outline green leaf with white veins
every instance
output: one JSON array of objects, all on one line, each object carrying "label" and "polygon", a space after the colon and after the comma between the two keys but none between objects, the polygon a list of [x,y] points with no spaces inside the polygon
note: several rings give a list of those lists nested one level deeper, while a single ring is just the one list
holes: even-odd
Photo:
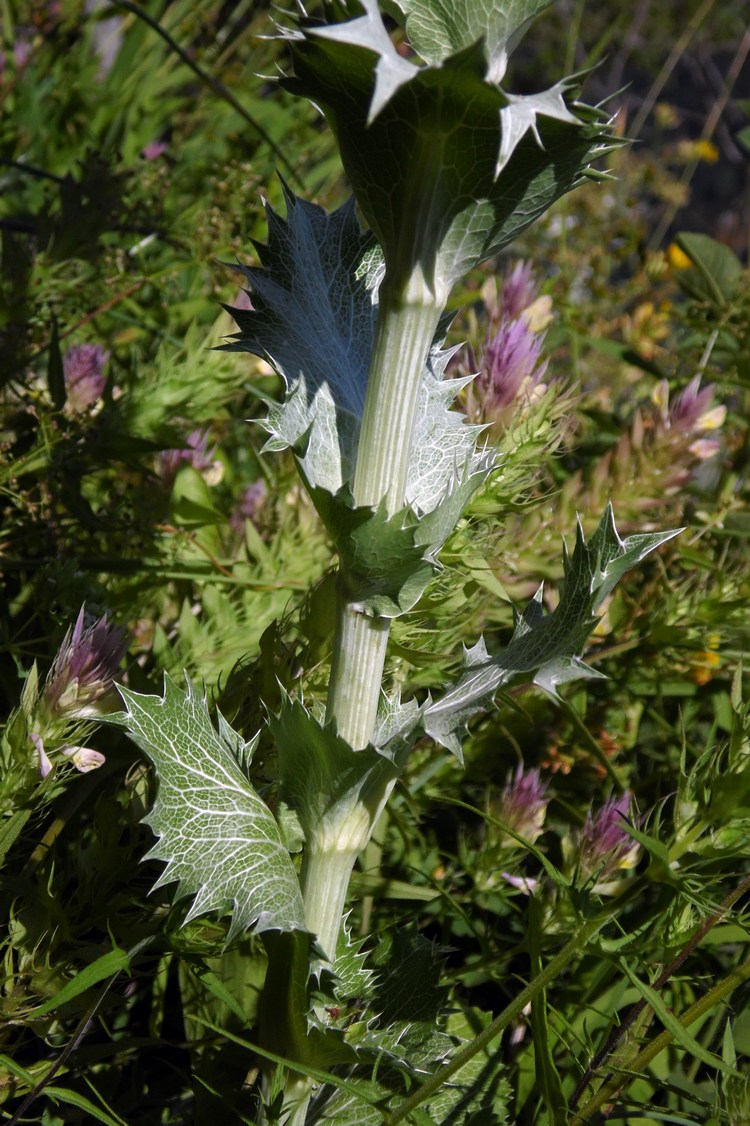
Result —
[{"label": "green leaf with white veins", "polygon": [[519,617],[509,645],[498,657],[490,657],[482,640],[465,654],[464,671],[456,684],[424,711],[423,724],[425,732],[460,756],[460,732],[472,716],[488,707],[499,689],[515,681],[530,679],[555,697],[560,684],[583,677],[596,678],[602,675],[581,660],[586,642],[597,622],[595,612],[623,575],[651,552],[675,536],[679,531],[634,535],[622,539],[616,529],[612,508],[608,506],[594,535],[586,542],[579,524],[574,555],[565,554],[564,585],[558,606],[550,613],[545,613],[541,600],[541,589]]},{"label": "green leaf with white veins", "polygon": [[[568,103],[564,81],[546,92],[521,98],[509,95],[497,84],[506,49],[516,41],[518,31],[542,8],[538,0],[460,2],[456,19],[448,16],[448,0],[403,5],[421,33],[434,15],[443,16],[444,44],[422,46],[440,65],[416,66],[399,56],[385,30],[376,0],[323,7],[333,26],[303,22],[287,35],[295,72],[285,85],[320,106],[336,132],[344,166],[364,215],[383,248],[387,270],[397,289],[419,270],[443,302],[457,278],[507,244],[587,174],[589,163],[613,145],[604,115],[595,109]],[[462,10],[473,12],[459,34]],[[355,18],[336,23],[341,11]]]},{"label": "green leaf with white veins", "polygon": [[155,887],[177,881],[180,896],[194,896],[186,921],[208,912],[232,910],[229,938],[251,927],[259,932],[305,930],[303,904],[297,876],[273,815],[250,784],[243,768],[249,758],[248,746],[222,718],[218,734],[212,723],[205,699],[197,697],[190,684],[185,693],[165,675],[164,696],[143,695],[119,688],[127,711],[118,721],[157,768],[158,790],[153,809],[145,819],[159,839],[146,857],[159,859],[167,864]]},{"label": "green leaf with white veins", "polygon": [[414,514],[408,509],[389,518],[383,504],[376,509],[366,506],[355,507],[348,491],[332,497],[324,490],[310,489],[311,498],[329,532],[343,565],[341,581],[345,583],[348,600],[357,603],[361,612],[388,618],[399,616],[414,605],[432,576],[436,566],[416,539],[417,526]]},{"label": "green leaf with white veins", "polygon": [[520,40],[530,23],[545,9],[551,5],[552,0],[394,0],[406,16],[406,28],[410,43],[423,59],[431,64],[439,64],[442,60],[484,37],[489,63],[486,79],[498,84],[504,76],[509,55]]}]

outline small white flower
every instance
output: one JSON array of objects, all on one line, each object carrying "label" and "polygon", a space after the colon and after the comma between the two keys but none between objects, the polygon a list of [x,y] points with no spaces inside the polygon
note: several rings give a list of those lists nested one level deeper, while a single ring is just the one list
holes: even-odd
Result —
[{"label": "small white flower", "polygon": [[72,763],[79,772],[86,773],[99,768],[103,765],[106,760],[103,754],[93,749],[81,746],[69,745],[62,748],[62,753],[66,756],[70,758]]}]

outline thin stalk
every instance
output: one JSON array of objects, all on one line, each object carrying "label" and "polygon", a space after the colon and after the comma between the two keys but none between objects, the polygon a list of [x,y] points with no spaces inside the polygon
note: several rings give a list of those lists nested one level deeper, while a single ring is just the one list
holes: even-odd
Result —
[{"label": "thin stalk", "polygon": [[[616,1075],[608,1079],[599,1090],[571,1119],[571,1126],[577,1126],[590,1120],[593,1114],[617,1096],[621,1088],[636,1074],[641,1072],[667,1047],[674,1041],[675,1037],[671,1031],[665,1029],[646,1047],[627,1063],[627,1074]],[[710,1011],[714,1006],[727,999],[738,986],[750,978],[750,958],[685,1010],[678,1021],[684,1030]]]}]

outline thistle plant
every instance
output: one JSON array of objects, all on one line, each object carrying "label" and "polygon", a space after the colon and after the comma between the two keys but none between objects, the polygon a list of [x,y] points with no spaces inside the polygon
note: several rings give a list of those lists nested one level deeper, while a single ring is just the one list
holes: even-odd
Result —
[{"label": "thistle plant", "polygon": [[[301,12],[281,32],[294,67],[285,87],[319,106],[335,133],[353,197],[332,214],[284,189],[286,217],[267,206],[268,241],[257,247],[260,265],[241,266],[251,306],[233,310],[239,330],[227,347],[263,357],[282,378],[283,395],[268,404],[266,452],[289,450],[338,556],[336,619],[327,700],[306,701],[286,695],[266,723],[278,755],[278,788],[271,806],[253,785],[252,759],[259,738],[244,739],[220,714],[213,725],[206,700],[189,684],[184,690],[167,679],[161,697],[121,689],[126,711],[120,721],[155,764],[159,790],[148,820],[158,840],[149,855],[165,862],[160,884],[177,882],[179,896],[191,897],[185,921],[208,912],[229,912],[228,941],[251,927],[263,938],[268,964],[256,1035],[264,1075],[259,1122],[376,1121],[397,1110],[412,1079],[449,1058],[456,1043],[441,1033],[419,1046],[395,1001],[371,1021],[340,1026],[319,996],[366,993],[373,979],[344,925],[350,876],[419,740],[433,740],[461,759],[466,725],[490,709],[499,690],[532,682],[553,696],[569,681],[600,676],[581,659],[599,608],[623,574],[675,533],[619,536],[610,505],[587,542],[579,525],[558,606],[547,613],[541,590],[517,618],[511,641],[501,653],[491,653],[481,638],[466,652],[456,682],[419,699],[404,699],[385,673],[391,622],[413,608],[440,567],[439,554],[472,497],[499,468],[479,426],[453,405],[472,377],[447,378],[447,304],[454,286],[475,266],[497,254],[567,191],[602,174],[591,167],[614,146],[605,112],[577,102],[573,78],[534,95],[513,95],[504,86],[508,57],[546,0],[467,0],[448,6],[436,0],[399,0],[386,6],[399,28],[393,38],[375,0],[325,1],[316,20]],[[521,311],[530,279],[518,276],[518,299],[488,350],[494,363],[512,368],[512,388],[477,386],[507,407],[522,382],[540,377],[538,342]],[[436,997],[432,961],[417,947],[397,955]],[[543,795],[536,777],[534,831],[541,827]],[[460,1084],[452,1085],[440,1113],[464,1096]],[[433,1032],[439,1006],[424,1018]]]}]

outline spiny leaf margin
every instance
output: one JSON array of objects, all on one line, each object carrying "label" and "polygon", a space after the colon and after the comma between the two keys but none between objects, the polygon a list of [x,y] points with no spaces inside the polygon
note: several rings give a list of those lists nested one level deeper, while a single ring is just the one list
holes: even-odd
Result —
[{"label": "spiny leaf margin", "polygon": [[606,509],[596,530],[587,543],[579,521],[573,556],[565,550],[564,585],[558,606],[549,614],[542,607],[542,587],[518,618],[513,635],[506,649],[496,657],[490,656],[482,639],[464,655],[464,671],[456,683],[439,699],[425,708],[422,719],[424,732],[461,758],[460,734],[471,717],[490,706],[498,690],[533,673],[532,682],[556,697],[561,684],[580,678],[599,678],[603,676],[581,659],[587,641],[598,620],[595,612],[623,575],[653,551],[678,534],[682,530],[634,535],[622,539],[618,533],[611,503]]},{"label": "spiny leaf margin", "polygon": [[248,759],[245,742],[223,720],[220,735],[212,724],[206,699],[198,696],[189,680],[184,692],[165,674],[163,696],[141,694],[119,687],[126,710],[119,722],[158,770],[158,792],[152,809],[144,819],[159,839],[144,859],[159,859],[166,865],[154,888],[176,881],[180,897],[194,897],[184,922],[210,912],[232,912],[228,940],[251,927],[258,932],[305,930],[303,905],[297,874],[271,811],[252,787],[241,765]]},{"label": "spiny leaf margin", "polygon": [[[346,172],[364,216],[382,246],[390,282],[398,288],[418,270],[443,300],[461,275],[508,244],[556,200],[587,177],[591,163],[616,145],[605,112],[577,103],[570,89],[576,79],[565,79],[548,90],[520,97],[505,93],[498,84],[505,51],[540,8],[537,0],[513,1],[506,35],[488,45],[487,35],[466,38],[465,26],[449,54],[440,49],[439,65],[416,66],[398,54],[385,29],[376,0],[359,0],[343,4],[324,4],[325,25],[303,19],[286,32],[295,73],[283,82],[294,93],[308,98],[323,110],[336,134]],[[491,3],[486,19],[498,14]]]},{"label": "spiny leaf margin", "polygon": [[[378,289],[383,273],[376,243],[360,229],[352,199],[331,213],[294,195],[285,185],[286,219],[267,205],[268,243],[257,245],[261,266],[236,266],[246,279],[253,309],[228,308],[240,327],[223,350],[253,352],[271,363],[286,385],[282,403],[270,402],[267,417],[262,423],[269,434],[264,450],[294,449],[307,485],[334,496],[352,483],[376,324]],[[446,367],[456,349],[443,349],[441,343],[451,318],[442,319],[423,371],[405,494],[406,503],[418,514],[431,512],[463,490],[460,483],[470,477],[476,488],[492,469],[493,459],[476,446],[483,427],[467,424],[464,416],[450,407],[468,380],[445,379]]]}]

